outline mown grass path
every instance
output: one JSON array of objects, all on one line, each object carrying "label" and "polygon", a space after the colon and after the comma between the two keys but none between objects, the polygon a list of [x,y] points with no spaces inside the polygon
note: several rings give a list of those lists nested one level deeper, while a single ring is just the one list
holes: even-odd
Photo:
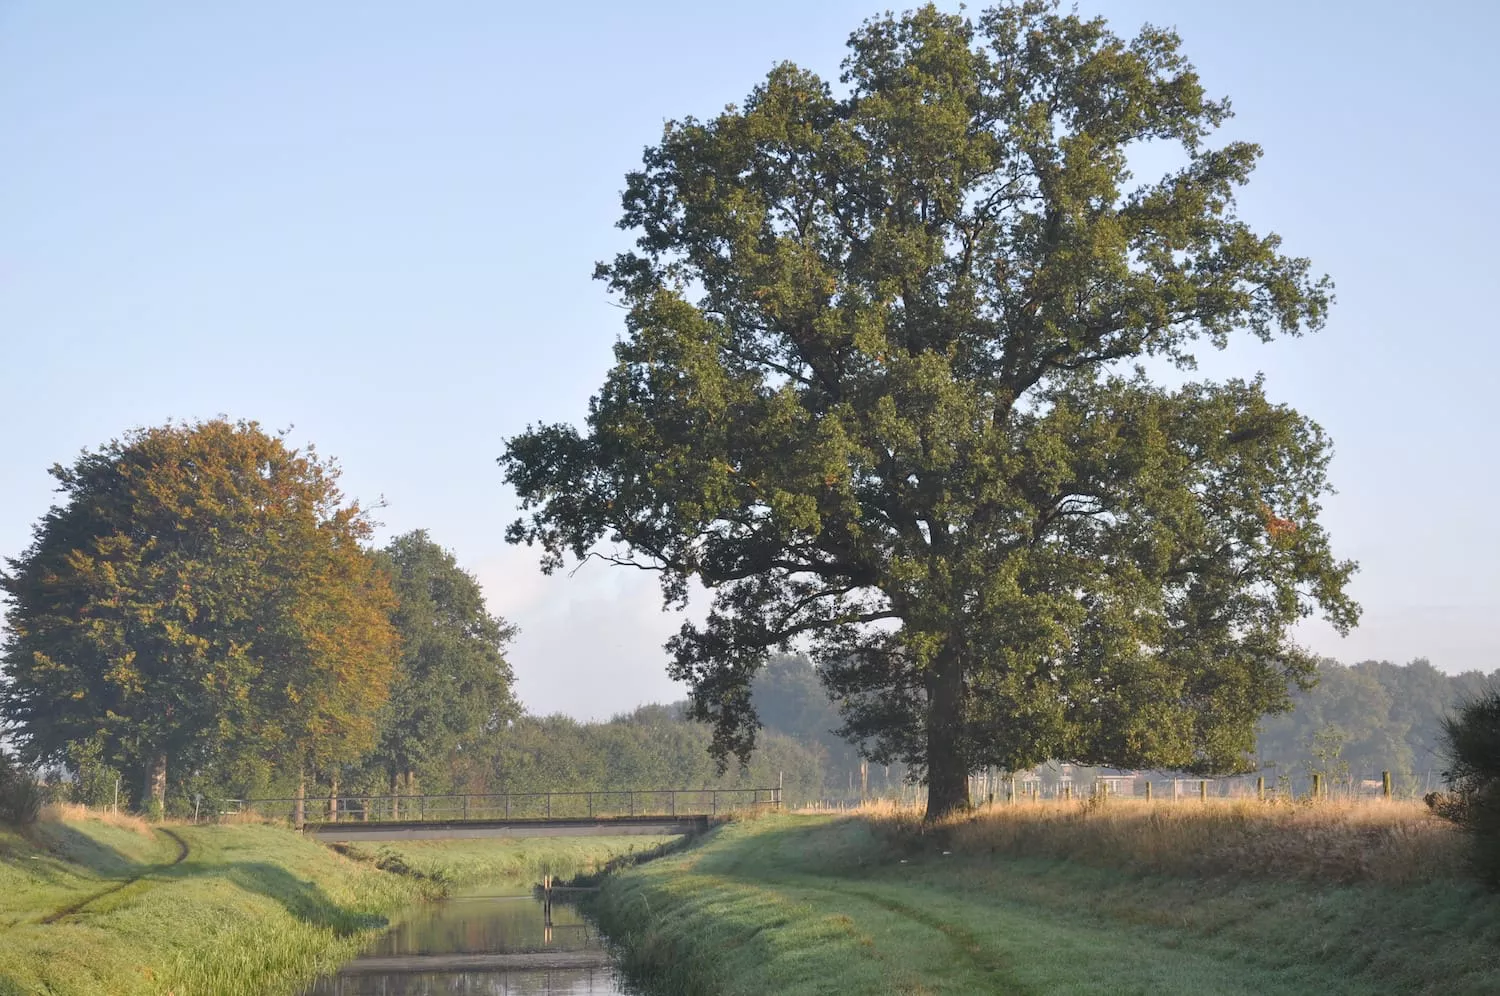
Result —
[{"label": "mown grass path", "polygon": [[153,876],[178,865],[187,859],[190,853],[189,845],[180,834],[166,828],[156,828],[155,832],[173,841],[179,850],[170,862],[144,868],[101,890],[75,901],[40,918],[39,923],[52,924],[78,913],[85,907],[94,902],[119,893],[139,883],[148,882]]},{"label": "mown grass path", "polygon": [[778,993],[1231,994],[1493,993],[1499,981],[1500,910],[1494,902],[1451,883],[1396,890],[1350,886],[1319,888],[1296,883],[1174,879],[1032,859],[946,854],[940,838],[889,839],[858,819],[778,817],[726,827],[699,848],[630,871],[607,885],[599,906],[606,928],[628,948],[629,962],[664,992]]}]

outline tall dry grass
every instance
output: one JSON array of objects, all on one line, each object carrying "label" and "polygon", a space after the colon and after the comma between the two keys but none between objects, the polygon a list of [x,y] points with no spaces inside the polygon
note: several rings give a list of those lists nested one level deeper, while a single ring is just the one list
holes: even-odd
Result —
[{"label": "tall dry grass", "polygon": [[920,811],[884,803],[865,807],[859,813],[896,833],[944,833],[948,847],[958,854],[1001,854],[1060,859],[1098,866],[1169,875],[1303,880],[1330,883],[1368,882],[1395,885],[1464,877],[1467,841],[1417,801],[1302,802],[1239,800],[1168,802],[1107,798],[1081,801],[1050,800],[997,805],[951,818],[936,827],[920,828]]},{"label": "tall dry grass", "polygon": [[150,823],[145,819],[137,815],[108,808],[92,808],[81,804],[60,802],[53,802],[42,807],[39,816],[40,820],[50,822],[65,822],[89,819],[98,821],[108,825],[130,830],[149,837],[152,832]]}]

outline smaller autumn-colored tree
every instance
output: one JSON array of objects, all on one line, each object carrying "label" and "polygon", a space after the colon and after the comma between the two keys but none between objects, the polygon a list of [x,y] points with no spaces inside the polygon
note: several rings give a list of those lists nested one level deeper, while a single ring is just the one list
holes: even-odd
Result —
[{"label": "smaller autumn-colored tree", "polygon": [[169,770],[200,767],[235,751],[277,745],[292,763],[318,759],[336,741],[368,745],[370,722],[388,687],[397,643],[388,622],[390,588],[360,545],[371,526],[358,504],[344,504],[336,467],[309,449],[297,451],[253,422],[218,420],[137,430],[52,471],[63,497],[36,525],[32,545],[0,575],[0,587],[10,598],[4,643],[0,645],[0,714],[24,761],[66,761],[69,744],[95,740],[108,761],[138,775],[141,801],[158,810],[164,805]]},{"label": "smaller autumn-colored tree", "polygon": [[362,759],[378,742],[378,719],[387,702],[400,651],[400,637],[390,620],[399,602],[375,556],[357,541],[347,519],[359,513],[344,508],[327,521],[301,524],[301,532],[285,537],[289,548],[296,548],[301,569],[278,589],[273,638],[266,642],[265,670],[258,684],[254,712],[262,719],[239,749],[267,759],[296,778],[298,803],[293,819],[302,822],[306,777],[321,775],[328,779],[331,803],[336,805],[341,767]]}]

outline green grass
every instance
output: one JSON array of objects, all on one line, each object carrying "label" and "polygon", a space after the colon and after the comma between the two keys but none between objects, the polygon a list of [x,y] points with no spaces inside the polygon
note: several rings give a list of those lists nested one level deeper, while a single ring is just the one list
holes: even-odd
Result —
[{"label": "green grass", "polygon": [[641,838],[554,841],[432,842],[386,851],[380,858],[399,857],[414,875],[381,870],[368,854],[341,855],[286,829],[265,825],[179,826],[112,825],[95,817],[41,822],[25,836],[0,830],[0,996],[36,993],[76,996],[159,994],[186,996],[292,993],[304,982],[352,957],[401,910],[458,886],[534,874],[542,862],[584,869],[645,840]]},{"label": "green grass", "polygon": [[529,887],[544,872],[563,880],[595,874],[613,858],[648,852],[675,838],[644,836],[569,837],[490,840],[417,841],[350,847],[348,854],[388,867],[401,868],[438,882],[451,891],[482,884],[521,883]]},{"label": "green grass", "polygon": [[724,826],[696,847],[620,874],[607,884],[597,906],[604,927],[623,947],[627,967],[663,993],[903,993],[1230,994],[1495,993],[1500,987],[1500,900],[1454,878],[1404,883],[1323,884],[1274,876],[1142,873],[1127,865],[954,849],[953,834],[915,834],[880,819],[781,815]]}]

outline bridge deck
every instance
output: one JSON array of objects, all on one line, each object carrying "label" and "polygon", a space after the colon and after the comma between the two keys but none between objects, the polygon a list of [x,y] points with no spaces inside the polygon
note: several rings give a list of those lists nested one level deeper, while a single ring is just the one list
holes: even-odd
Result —
[{"label": "bridge deck", "polygon": [[694,833],[707,829],[711,818],[706,815],[686,816],[630,816],[552,819],[405,821],[306,823],[303,831],[323,841],[346,842],[397,840],[581,836],[614,836],[637,835],[670,836]]}]

